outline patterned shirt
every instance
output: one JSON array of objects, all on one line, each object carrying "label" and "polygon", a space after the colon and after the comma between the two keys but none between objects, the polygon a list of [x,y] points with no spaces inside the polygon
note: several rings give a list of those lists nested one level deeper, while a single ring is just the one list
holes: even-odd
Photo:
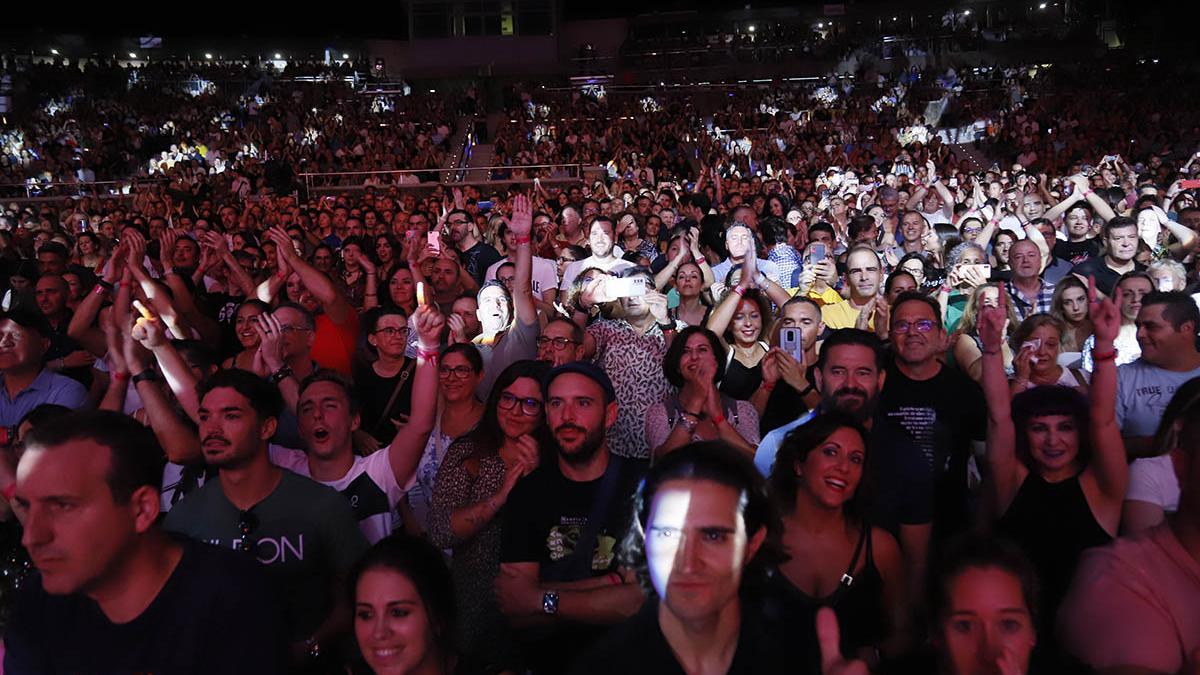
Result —
[{"label": "patterned shirt", "polygon": [[607,435],[609,448],[616,455],[647,460],[650,455],[645,433],[646,413],[651,406],[674,392],[666,379],[662,365],[667,349],[666,339],[661,329],[655,324],[643,335],[624,319],[601,319],[586,328],[596,344],[595,362],[603,368],[613,383],[620,406],[617,420]]},{"label": "patterned shirt", "polygon": [[1035,297],[1028,297],[1012,283],[1006,284],[1013,307],[1018,317],[1022,320],[1035,313],[1048,313],[1051,309],[1055,285],[1039,277],[1040,288]]},{"label": "patterned shirt", "polygon": [[800,257],[794,248],[787,244],[781,243],[775,245],[768,254],[767,259],[775,264],[778,269],[778,279],[788,282],[789,287],[796,287],[791,284],[797,272],[801,270],[802,265]]}]

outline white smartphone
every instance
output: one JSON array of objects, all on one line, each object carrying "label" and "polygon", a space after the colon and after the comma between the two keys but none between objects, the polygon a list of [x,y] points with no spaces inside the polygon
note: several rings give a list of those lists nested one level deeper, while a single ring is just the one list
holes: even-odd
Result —
[{"label": "white smartphone", "polygon": [[605,285],[610,297],[615,298],[640,297],[646,294],[645,277],[641,276],[621,278],[610,278],[606,280]]},{"label": "white smartphone", "polygon": [[789,353],[799,362],[804,365],[804,351],[801,330],[795,327],[786,327],[781,329],[780,336],[780,346],[782,350]]},{"label": "white smartphone", "polygon": [[983,279],[991,279],[991,264],[968,264],[963,266],[963,269],[972,268],[976,269]]}]

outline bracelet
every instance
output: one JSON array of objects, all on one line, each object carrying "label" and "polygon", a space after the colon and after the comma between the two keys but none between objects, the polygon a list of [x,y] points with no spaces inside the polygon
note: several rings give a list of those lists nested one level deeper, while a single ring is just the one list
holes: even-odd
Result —
[{"label": "bracelet", "polygon": [[435,349],[426,349],[418,346],[417,353],[418,358],[435,361],[439,358],[439,352]]},{"label": "bracelet", "polygon": [[530,244],[531,240],[531,237],[526,235],[527,236],[519,236],[515,238],[515,245],[519,246],[522,245]]},{"label": "bracelet", "polygon": [[99,283],[97,283],[94,288],[93,291],[94,294],[100,296],[106,295],[111,289],[105,287]]},{"label": "bracelet", "polygon": [[615,586],[623,584],[623,580],[619,574],[615,572],[611,572],[606,577],[611,585]]},{"label": "bracelet", "polygon": [[16,488],[16,484],[15,480],[3,489],[0,493],[4,498],[7,502],[12,502],[14,497]]},{"label": "bracelet", "polygon": [[1118,354],[1118,352],[1115,347],[1106,352],[1102,352],[1098,353],[1094,346],[1091,351],[1093,360],[1095,362],[1115,360]]},{"label": "bracelet", "polygon": [[157,382],[160,378],[157,372],[152,368],[148,368],[131,377],[131,380],[135,385],[142,382]]},{"label": "bracelet", "polygon": [[115,284],[107,281],[101,278],[97,280],[97,285],[106,289],[110,291],[114,288]]},{"label": "bracelet", "polygon": [[772,392],[776,387],[777,381],[771,382],[765,382],[761,385],[761,389],[768,392]]},{"label": "bracelet", "polygon": [[735,286],[732,291],[741,297],[745,297],[744,296],[746,292],[746,289],[740,286]]},{"label": "bracelet", "polygon": [[126,381],[130,379],[131,373],[124,371],[116,371],[112,373],[112,378],[117,381]]},{"label": "bracelet", "polygon": [[722,423],[726,422],[726,418],[721,414],[716,415],[710,418],[710,419],[714,427],[718,426]]},{"label": "bracelet", "polygon": [[694,261],[697,266],[703,266],[708,264],[707,259],[703,256],[695,259]]},{"label": "bracelet", "polygon": [[278,384],[295,373],[290,366],[285,364],[269,376],[269,381],[274,384]]}]

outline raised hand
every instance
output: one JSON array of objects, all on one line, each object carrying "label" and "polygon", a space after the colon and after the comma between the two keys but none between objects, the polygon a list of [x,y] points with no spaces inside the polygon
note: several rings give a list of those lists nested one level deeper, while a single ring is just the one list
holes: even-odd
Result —
[{"label": "raised hand", "polygon": [[996,306],[992,307],[983,303],[979,305],[977,321],[977,330],[985,352],[998,351],[1003,347],[1003,336],[1007,321],[1007,294],[1005,285],[1001,283]]},{"label": "raised hand", "polygon": [[658,291],[647,290],[645,295],[644,300],[656,322],[663,323],[667,321],[668,311],[667,304],[667,297]]},{"label": "raised hand", "polygon": [[258,321],[252,324],[260,339],[259,346],[255,358],[255,364],[261,363],[267,375],[276,372],[285,365],[282,323],[269,313],[264,313],[258,316]]},{"label": "raised hand", "polygon": [[1121,317],[1116,305],[1111,299],[1101,296],[1097,290],[1094,276],[1090,276],[1089,281],[1089,318],[1093,321],[1096,347],[1102,345],[1108,346],[1112,344],[1118,335],[1121,327]]},{"label": "raised hand", "polygon": [[524,239],[529,238],[532,228],[532,208],[528,197],[522,194],[516,194],[512,201],[512,214],[508,226],[517,239]]},{"label": "raised hand", "polygon": [[440,342],[440,337],[446,320],[432,304],[421,304],[410,318],[415,325],[418,338],[417,343],[420,348],[426,350],[436,350]]}]

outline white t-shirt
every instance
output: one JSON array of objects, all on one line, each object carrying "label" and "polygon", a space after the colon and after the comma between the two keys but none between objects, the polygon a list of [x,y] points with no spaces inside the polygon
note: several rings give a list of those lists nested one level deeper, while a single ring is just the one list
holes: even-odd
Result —
[{"label": "white t-shirt", "polygon": [[[534,256],[532,260],[532,289],[534,297],[539,300],[544,300],[542,293],[543,289],[557,289],[558,285],[557,267],[555,262],[545,258]],[[495,280],[498,268],[509,260],[503,259],[488,267],[485,273],[485,281]]]},{"label": "white t-shirt", "polygon": [[1145,502],[1161,507],[1165,513],[1172,513],[1178,510],[1181,489],[1169,454],[1155,457],[1136,459],[1130,467],[1129,480],[1126,499]]},{"label": "white t-shirt", "polygon": [[1119,366],[1116,407],[1117,421],[1124,436],[1141,437],[1152,437],[1156,432],[1165,409],[1179,387],[1191,379],[1200,376],[1200,368],[1179,372],[1165,370],[1140,359],[1130,364]]},{"label": "white t-shirt", "polygon": [[[616,273],[628,268],[634,267],[633,263],[624,260],[619,257],[606,261],[602,261],[594,257],[590,257],[570,263],[564,270],[562,282],[559,287],[564,294],[569,290],[574,280],[582,271],[593,267],[598,268],[612,274]],[[614,249],[613,254],[619,256],[619,249]]]},{"label": "white t-shirt", "polygon": [[[395,515],[397,505],[414,483],[415,476],[403,488],[397,483],[391,465],[387,446],[365,457],[356,455],[352,466],[345,476],[335,481],[317,481],[338,491],[346,497],[359,522],[359,526],[369,543],[373,544],[390,535],[400,520]],[[306,452],[271,445],[269,450],[271,463],[306,477],[311,478]]]}]

